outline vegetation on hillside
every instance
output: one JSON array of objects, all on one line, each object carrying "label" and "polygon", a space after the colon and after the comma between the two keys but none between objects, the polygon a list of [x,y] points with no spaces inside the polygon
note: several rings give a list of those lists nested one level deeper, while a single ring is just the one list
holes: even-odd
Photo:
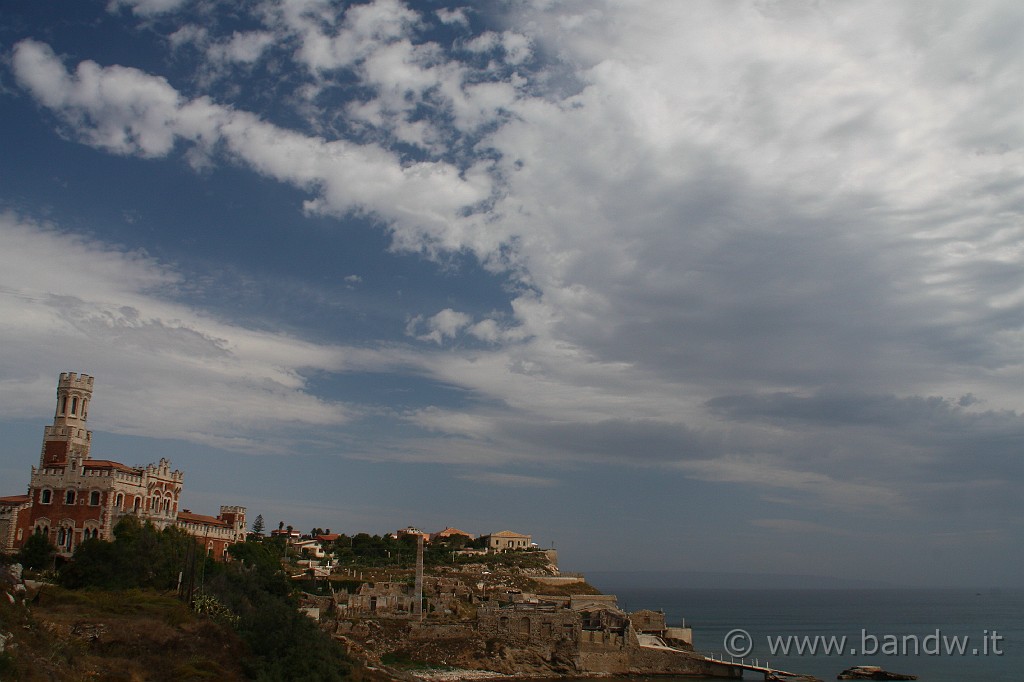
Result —
[{"label": "vegetation on hillside", "polygon": [[[275,542],[247,542],[228,549],[235,561],[225,564],[206,559],[193,538],[176,528],[160,529],[127,516],[114,528],[114,541],[91,540],[81,543],[70,562],[61,568],[58,580],[63,590],[43,588],[43,599],[50,600],[55,595],[79,595],[84,599],[106,599],[111,604],[130,603],[134,609],[148,598],[153,603],[171,598],[190,587],[195,589],[194,605],[207,617],[199,618],[182,604],[173,613],[184,611],[197,622],[209,624],[199,634],[206,636],[215,631],[228,632],[239,644],[235,661],[241,677],[210,675],[211,679],[253,679],[267,682],[300,679],[332,681],[352,678],[354,667],[339,644],[319,629],[316,623],[298,611],[296,597],[281,566],[283,548]],[[66,654],[72,658],[94,651],[79,648]],[[173,648],[164,653],[179,662]],[[61,596],[66,603],[73,603],[75,597]],[[186,675],[158,679],[189,679]],[[180,620],[180,614],[160,617]],[[99,594],[116,595],[108,597],[87,597]]]}]

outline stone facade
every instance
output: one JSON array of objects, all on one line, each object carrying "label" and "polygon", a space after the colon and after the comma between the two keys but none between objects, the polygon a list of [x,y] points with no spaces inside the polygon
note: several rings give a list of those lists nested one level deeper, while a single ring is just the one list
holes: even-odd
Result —
[{"label": "stone facade", "polygon": [[94,459],[90,453],[92,434],[87,427],[88,411],[92,398],[94,377],[68,372],[60,375],[57,390],[57,403],[52,424],[45,427],[38,467],[32,466],[27,496],[0,498],[0,551],[12,551],[21,547],[32,533],[47,535],[62,556],[70,556],[81,542],[93,538],[112,540],[114,527],[123,515],[130,514],[161,528],[176,524],[198,538],[213,539],[214,556],[221,557],[228,543],[245,540],[245,510],[241,507],[222,507],[218,518],[178,513],[184,473],[172,469],[167,459],[140,468],[109,460]]},{"label": "stone facade", "polygon": [[498,552],[513,550],[525,550],[531,547],[532,540],[531,536],[513,532],[508,530],[498,532],[483,536],[486,547],[490,550]]},{"label": "stone facade", "polygon": [[[654,611],[625,612],[619,609],[614,595],[574,595],[565,597],[508,593],[507,598],[473,600],[476,605],[472,618],[429,618],[424,622],[400,617],[409,610],[407,601],[399,613],[382,615],[379,604],[376,612],[339,608],[335,632],[351,645],[357,643],[360,651],[378,658],[391,653],[432,664],[487,670],[502,674],[536,678],[618,675],[654,675],[663,674],[740,679],[743,671],[728,664],[710,661],[686,648],[670,647],[654,635],[641,633],[640,628],[663,631],[664,615]],[[409,586],[383,582],[374,587],[365,586],[350,604],[362,603],[370,595],[405,598]]]},{"label": "stone facade", "polygon": [[227,559],[227,549],[230,545],[246,541],[246,508],[236,506],[221,506],[219,515],[215,517],[195,514],[188,510],[183,510],[177,514],[176,525],[195,537],[204,548],[209,556],[222,560]]},{"label": "stone facade", "polygon": [[25,529],[19,525],[19,518],[31,508],[31,497],[27,495],[20,495],[0,498],[0,550],[21,545],[24,539]]}]

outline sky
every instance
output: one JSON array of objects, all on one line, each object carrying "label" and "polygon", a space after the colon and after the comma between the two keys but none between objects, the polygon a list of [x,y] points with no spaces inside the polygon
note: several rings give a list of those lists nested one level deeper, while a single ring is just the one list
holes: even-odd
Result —
[{"label": "sky", "polygon": [[183,505],[203,514],[238,503],[273,526],[382,534],[410,524],[432,532],[451,525],[475,534],[511,528],[559,550],[563,570],[802,574],[907,586],[1019,585],[1024,553],[1024,170],[1024,4],[1010,0],[847,3],[805,0],[511,0],[486,3],[294,0],[123,0],[67,2],[9,0],[0,18],[0,495],[22,494],[53,411],[59,372],[94,375],[93,456],[140,466],[166,457],[186,474]]}]

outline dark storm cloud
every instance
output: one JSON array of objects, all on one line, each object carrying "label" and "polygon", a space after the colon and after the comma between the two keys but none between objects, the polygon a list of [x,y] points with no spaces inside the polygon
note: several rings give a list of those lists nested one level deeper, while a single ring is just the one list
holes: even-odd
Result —
[{"label": "dark storm cloud", "polygon": [[[722,396],[708,401],[707,406],[712,413],[737,422],[761,422],[808,433],[810,439],[825,443],[832,439],[843,439],[851,443],[861,443],[868,449],[906,456],[911,452],[926,460],[928,469],[913,468],[908,475],[917,480],[967,474],[984,478],[993,475],[1018,477],[1024,465],[1024,416],[1009,410],[974,411],[965,408],[975,399],[966,395],[957,400],[936,397],[822,393],[809,396],[781,393]],[[873,438],[857,435],[857,431],[877,433]]]},{"label": "dark storm cloud", "polygon": [[555,423],[534,421],[522,422],[504,421],[500,428],[501,434],[525,447],[543,451],[554,451],[570,458],[613,463],[649,464],[707,458],[719,453],[722,448],[714,436],[698,432],[684,425],[647,420],[610,419],[594,423]]}]

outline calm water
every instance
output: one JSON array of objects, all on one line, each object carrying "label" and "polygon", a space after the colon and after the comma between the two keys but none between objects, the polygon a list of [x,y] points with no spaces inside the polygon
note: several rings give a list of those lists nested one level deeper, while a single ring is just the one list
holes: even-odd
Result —
[{"label": "calm water", "polygon": [[[1024,682],[1024,590],[735,590],[619,589],[609,586],[605,591],[619,595],[619,604],[627,610],[664,609],[669,625],[678,625],[683,618],[694,631],[694,646],[703,652],[722,654],[726,634],[738,628],[749,632],[753,648],[750,655],[785,670],[815,675],[823,680],[834,680],[839,672],[852,665],[867,664],[879,665],[890,671],[917,675],[922,682]],[[794,643],[788,656],[770,652],[769,638],[820,637],[817,653],[796,654]],[[823,652],[826,643],[841,642],[846,638],[842,654]],[[747,672],[747,679],[761,679],[760,675]]]}]

